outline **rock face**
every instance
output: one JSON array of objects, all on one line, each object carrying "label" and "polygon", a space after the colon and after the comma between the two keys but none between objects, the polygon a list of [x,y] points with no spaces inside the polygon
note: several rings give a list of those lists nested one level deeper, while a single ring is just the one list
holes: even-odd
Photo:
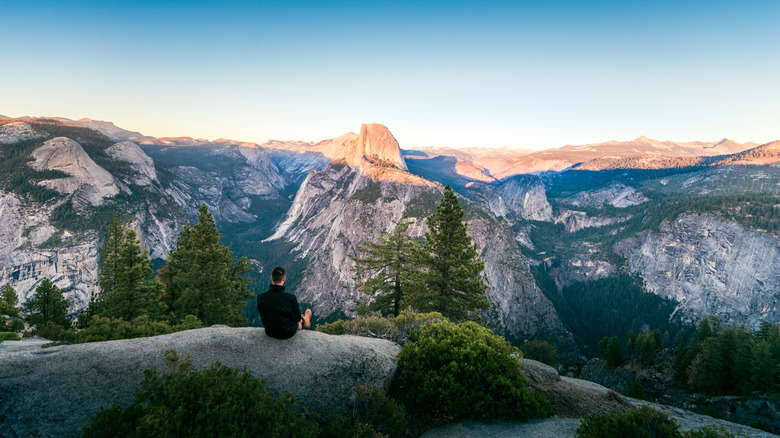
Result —
[{"label": "rock face", "polygon": [[164,352],[174,348],[182,358],[189,355],[195,367],[201,369],[217,361],[229,367],[246,368],[257,378],[267,378],[266,387],[275,392],[294,392],[308,409],[321,410],[326,408],[345,409],[358,384],[381,392],[388,389],[396,370],[396,356],[401,348],[390,341],[349,336],[333,336],[311,331],[302,331],[289,340],[281,341],[266,336],[263,328],[213,327],[148,338],[83,344],[4,354],[0,358],[0,391],[4,396],[0,411],[0,430],[8,437],[51,436],[77,437],[98,408],[130,403],[139,389],[145,368],[164,370]]},{"label": "rock face", "polygon": [[11,122],[0,126],[0,144],[11,144],[20,141],[46,137],[45,134],[34,130],[29,124],[22,122]]},{"label": "rock face", "polygon": [[678,310],[687,321],[695,322],[708,315],[718,315],[725,323],[734,324],[745,323],[755,329],[762,320],[774,323],[780,322],[780,239],[764,234],[747,230],[738,224],[708,215],[698,216],[681,216],[677,221],[663,221],[658,232],[646,231],[615,246],[615,251],[626,257],[631,271],[641,274],[648,289],[661,296],[674,299],[680,302]]},{"label": "rock face", "polygon": [[576,196],[563,201],[575,206],[597,206],[610,205],[617,208],[624,208],[641,204],[648,201],[648,198],[634,188],[623,184],[614,184],[610,186],[602,189],[580,193]]},{"label": "rock face", "polygon": [[11,284],[16,290],[21,304],[31,297],[43,278],[47,277],[61,289],[70,303],[68,311],[73,313],[83,308],[88,302],[97,277],[98,243],[96,239],[88,239],[82,243],[64,246],[61,242],[52,242],[54,237],[67,238],[67,233],[58,232],[48,222],[49,209],[26,205],[15,195],[0,191],[0,280],[0,284]]},{"label": "rock face", "polygon": [[555,217],[554,222],[563,224],[566,232],[573,233],[588,227],[601,227],[628,220],[630,216],[614,218],[616,217],[594,217],[588,216],[585,212],[568,210],[562,210],[559,215]]},{"label": "rock face", "polygon": [[78,142],[65,137],[58,137],[47,141],[41,146],[33,151],[32,156],[35,161],[28,164],[36,170],[54,170],[61,171],[71,176],[70,177],[48,180],[41,182],[44,186],[64,194],[76,193],[77,199],[82,199],[92,205],[97,206],[103,203],[104,198],[119,195],[119,189],[112,175],[93,161]]},{"label": "rock face", "polygon": [[546,221],[552,220],[552,208],[547,198],[544,185],[538,176],[530,175],[519,175],[505,179],[499,185],[475,183],[468,185],[463,193],[466,197],[486,206],[497,217],[513,222],[519,219],[525,220]]},{"label": "rock face", "polygon": [[158,179],[153,160],[147,155],[141,149],[138,145],[129,141],[125,141],[113,145],[105,150],[108,155],[116,160],[128,163],[135,174],[128,182],[136,185],[147,186]]},{"label": "rock face", "polygon": [[350,142],[346,151],[345,159],[348,165],[364,170],[373,164],[391,165],[403,170],[408,170],[403,158],[397,141],[385,126],[378,124],[363,124],[358,137],[354,142]]}]

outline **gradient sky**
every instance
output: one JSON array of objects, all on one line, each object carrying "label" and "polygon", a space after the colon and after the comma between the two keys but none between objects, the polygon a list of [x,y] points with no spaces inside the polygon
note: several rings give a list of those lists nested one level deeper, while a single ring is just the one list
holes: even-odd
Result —
[{"label": "gradient sky", "polygon": [[363,2],[34,1],[0,1],[0,113],[9,116],[55,116],[109,120],[122,127],[155,136],[223,137],[262,143],[268,139],[318,141],[360,129],[360,123],[376,122],[388,126],[404,148],[427,146],[506,146],[536,149],[646,136],[663,140],[717,140],[721,138],[761,142],[780,139],[780,1],[566,1],[508,2],[412,1],[387,4]]}]

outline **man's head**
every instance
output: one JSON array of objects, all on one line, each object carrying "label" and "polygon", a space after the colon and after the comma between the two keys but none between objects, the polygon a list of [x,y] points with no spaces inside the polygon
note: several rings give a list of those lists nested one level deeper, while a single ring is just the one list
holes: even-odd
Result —
[{"label": "man's head", "polygon": [[276,266],[272,271],[271,275],[271,279],[272,283],[278,285],[282,285],[286,278],[286,269],[280,266]]}]

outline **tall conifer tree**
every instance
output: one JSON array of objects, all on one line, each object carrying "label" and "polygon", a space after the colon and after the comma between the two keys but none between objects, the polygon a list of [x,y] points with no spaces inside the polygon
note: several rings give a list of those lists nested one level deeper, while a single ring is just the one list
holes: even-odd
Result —
[{"label": "tall conifer tree", "polygon": [[18,310],[16,307],[18,303],[18,296],[14,288],[9,284],[5,284],[0,291],[0,315],[3,315],[11,317],[16,317],[18,314]]},{"label": "tall conifer tree", "polygon": [[48,278],[44,278],[35,291],[34,295],[24,303],[24,311],[28,314],[27,321],[34,326],[39,327],[49,322],[54,323],[66,328],[70,327],[71,323],[67,317],[67,312],[68,302],[64,297],[59,288],[52,282]]},{"label": "tall conifer tree", "polygon": [[134,230],[128,230],[121,243],[118,253],[113,261],[113,285],[109,294],[101,294],[102,298],[98,307],[100,316],[118,318],[129,320],[142,315],[147,315],[153,319],[158,317],[162,314],[161,299],[163,287],[161,283],[151,278],[152,270],[147,250],[143,250]]},{"label": "tall conifer tree", "polygon": [[403,217],[398,221],[394,221],[394,228],[392,232],[383,231],[377,242],[367,241],[360,245],[357,250],[366,257],[348,256],[355,262],[354,273],[356,282],[364,293],[373,297],[366,309],[370,311],[379,311],[384,316],[392,315],[397,317],[405,305],[408,286],[411,278],[417,271],[413,257],[419,245],[406,233],[411,223],[408,218]]},{"label": "tall conifer tree", "polygon": [[166,265],[159,273],[161,280],[166,287],[165,299],[171,310],[174,322],[180,322],[188,315],[194,315],[206,325],[223,324],[234,326],[246,325],[246,319],[243,314],[243,308],[246,304],[245,300],[255,296],[247,289],[249,279],[244,276],[252,270],[248,260],[244,257],[234,261],[232,251],[220,241],[221,236],[205,203],[199,210],[199,223],[194,226],[187,225],[181,233],[177,242],[177,249],[170,254]]},{"label": "tall conifer tree", "polygon": [[428,269],[422,276],[422,287],[416,289],[412,305],[419,311],[436,311],[453,320],[463,320],[475,317],[474,310],[487,308],[489,304],[485,294],[488,286],[480,276],[485,264],[479,260],[476,246],[467,232],[467,227],[463,220],[464,213],[451,187],[446,185],[443,198],[434,214],[428,217],[427,222],[429,232],[425,234],[426,241],[419,255],[420,263]]},{"label": "tall conifer tree", "polygon": [[120,254],[122,245],[125,239],[124,230],[124,225],[116,215],[111,225],[109,225],[107,237],[100,252],[101,259],[99,265],[98,285],[100,289],[99,299],[112,293],[115,282],[116,268]]}]

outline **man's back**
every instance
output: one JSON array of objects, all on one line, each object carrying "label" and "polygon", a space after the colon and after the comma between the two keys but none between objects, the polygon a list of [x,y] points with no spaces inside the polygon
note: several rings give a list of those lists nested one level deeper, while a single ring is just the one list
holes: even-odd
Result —
[{"label": "man's back", "polygon": [[294,295],[285,292],[285,287],[281,285],[271,284],[268,291],[258,296],[257,301],[257,307],[263,323],[267,335],[276,338],[283,339],[287,339],[293,336],[298,329],[298,322],[302,320],[298,302]]}]

